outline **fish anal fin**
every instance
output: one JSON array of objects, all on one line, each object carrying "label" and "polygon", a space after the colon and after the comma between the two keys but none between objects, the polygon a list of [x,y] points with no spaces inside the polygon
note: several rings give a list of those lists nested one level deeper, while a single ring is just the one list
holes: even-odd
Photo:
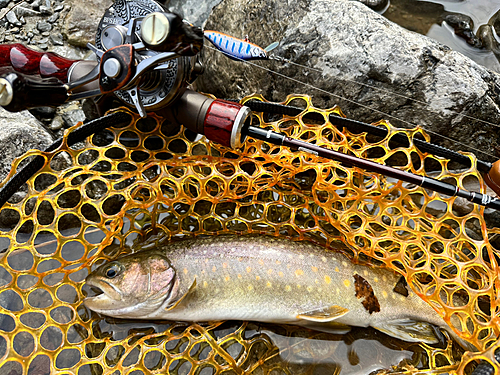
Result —
[{"label": "fish anal fin", "polygon": [[435,327],[430,323],[408,319],[409,320],[398,320],[371,325],[376,329],[390,336],[409,342],[422,342],[428,344],[435,344],[441,342],[436,335]]},{"label": "fish anal fin", "polygon": [[300,313],[297,316],[298,319],[301,319],[314,322],[329,322],[334,320],[348,313],[350,311],[342,306],[333,305],[328,307],[316,309]]},{"label": "fish anal fin", "polygon": [[187,301],[186,297],[191,294],[195,290],[197,282],[196,279],[195,279],[186,293],[181,296],[173,305],[170,305],[165,308],[165,311],[169,311],[177,307],[183,302]]}]

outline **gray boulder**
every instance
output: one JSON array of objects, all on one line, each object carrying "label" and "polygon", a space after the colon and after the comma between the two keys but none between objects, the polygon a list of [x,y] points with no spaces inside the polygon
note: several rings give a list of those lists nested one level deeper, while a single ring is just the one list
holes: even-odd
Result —
[{"label": "gray boulder", "polygon": [[15,159],[21,156],[30,149],[35,149],[42,150],[49,146],[54,141],[50,135],[36,118],[27,111],[16,113],[7,112],[0,106],[0,122],[1,126],[0,139],[0,155],[2,156],[0,162],[0,181],[3,181],[11,169],[12,163]]},{"label": "gray boulder", "polygon": [[202,26],[207,19],[213,7],[219,4],[222,0],[207,0],[203,1],[191,0],[172,0],[166,3],[169,10],[172,12],[178,13],[191,23],[197,26]]},{"label": "gray boulder", "polygon": [[102,1],[98,0],[88,0],[83,2],[75,0],[65,0],[65,4],[70,7],[70,10],[65,17],[62,26],[61,32],[67,39],[70,44],[79,47],[86,47],[86,44],[90,42],[94,42],[98,24],[106,10],[113,4],[113,0],[106,0]]},{"label": "gray boulder", "polygon": [[[496,124],[500,121],[500,76],[447,47],[424,36],[406,30],[386,19],[359,2],[346,0],[306,0],[294,2],[263,0],[249,2],[238,0],[225,0],[215,7],[204,28],[217,30],[240,38],[248,34],[251,41],[264,47],[275,40],[281,45],[272,53],[306,67],[279,61],[262,61],[251,65],[229,59],[222,54],[205,47],[205,72],[197,83],[197,89],[212,93],[221,98],[238,98],[256,92],[273,101],[283,101],[288,94],[299,93],[312,95],[315,106],[326,108],[338,103],[347,117],[366,122],[373,122],[384,119],[399,127],[413,127],[419,124],[433,134],[433,141],[457,150],[472,151],[467,145],[493,155],[500,138],[497,127],[469,118],[473,117]],[[474,151],[481,159],[495,160],[494,156],[490,156]],[[458,141],[446,140],[435,132]]]}]

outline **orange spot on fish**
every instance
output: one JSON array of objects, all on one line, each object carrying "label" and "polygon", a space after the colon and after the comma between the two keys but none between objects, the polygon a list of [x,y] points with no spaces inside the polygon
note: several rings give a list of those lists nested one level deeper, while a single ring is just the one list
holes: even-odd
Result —
[{"label": "orange spot on fish", "polygon": [[302,269],[298,269],[295,271],[295,275],[298,277],[304,274],[304,271]]},{"label": "orange spot on fish", "polygon": [[280,277],[283,277],[284,276],[283,272],[280,271],[279,274]]},{"label": "orange spot on fish", "polygon": [[261,259],[258,260],[259,265],[263,265],[262,266],[264,265],[264,261]]},{"label": "orange spot on fish", "polygon": [[281,264],[281,261],[280,260],[276,260],[276,264],[279,265]]},{"label": "orange spot on fish", "polygon": [[268,269],[267,273],[270,275],[272,274],[273,270],[274,269]]},{"label": "orange spot on fish", "polygon": [[212,269],[213,272],[216,272],[216,266],[213,266]]},{"label": "orange spot on fish", "polygon": [[230,276],[226,276],[225,279],[226,282],[230,281]]},{"label": "orange spot on fish", "polygon": [[311,267],[311,268],[313,272],[318,272],[318,268],[314,266]]},{"label": "orange spot on fish", "polygon": [[224,269],[228,268],[228,264],[227,263],[223,263],[223,267]]},{"label": "orange spot on fish", "polygon": [[251,271],[251,267],[247,266],[249,267],[246,267],[247,274],[248,273],[252,272]]},{"label": "orange spot on fish", "polygon": [[325,282],[328,284],[332,283],[331,282],[331,279],[327,274],[324,278]]},{"label": "orange spot on fish", "polygon": [[243,277],[241,276],[243,275],[239,274],[236,276],[240,279]]},{"label": "orange spot on fish", "polygon": [[271,282],[267,281],[266,286],[269,288],[273,287],[272,286]]},{"label": "orange spot on fish", "polygon": [[262,278],[258,275],[256,277],[257,282],[258,281]]},{"label": "orange spot on fish", "polygon": [[290,290],[291,292],[291,286],[290,285],[286,285],[285,287],[285,291],[289,292]]},{"label": "orange spot on fish", "polygon": [[249,290],[247,291],[252,291],[254,289],[253,285],[249,284],[251,285],[248,285],[247,289]]},{"label": "orange spot on fish", "polygon": [[349,280],[345,279],[344,282],[343,282],[346,287],[349,287],[351,284]]},{"label": "orange spot on fish", "polygon": [[184,274],[187,274],[188,272],[187,268],[184,268],[183,270]]}]

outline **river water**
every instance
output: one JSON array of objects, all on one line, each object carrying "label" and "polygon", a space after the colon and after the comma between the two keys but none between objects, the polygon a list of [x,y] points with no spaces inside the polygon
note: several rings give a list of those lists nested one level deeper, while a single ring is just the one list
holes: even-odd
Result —
[{"label": "river water", "polygon": [[[500,0],[435,0],[431,1],[423,0],[389,0],[388,6],[380,12],[387,18],[409,30],[414,31],[434,39],[467,56],[480,64],[500,73],[500,49],[496,45],[500,42],[500,38],[497,33],[500,33]],[[453,26],[445,20],[453,21],[453,19],[461,21],[463,26],[470,27],[470,32],[477,36],[476,46],[471,45],[472,41],[467,42],[465,38],[456,34]],[[482,36],[484,32],[490,34],[491,42],[486,42]]]}]

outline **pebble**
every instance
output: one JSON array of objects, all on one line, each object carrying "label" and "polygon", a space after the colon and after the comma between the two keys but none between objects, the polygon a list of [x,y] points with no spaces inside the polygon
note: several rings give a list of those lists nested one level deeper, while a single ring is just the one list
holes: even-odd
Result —
[{"label": "pebble", "polygon": [[8,32],[12,34],[18,34],[20,31],[19,27],[15,27],[11,29]]},{"label": "pebble", "polygon": [[62,4],[58,4],[60,5],[55,6],[54,10],[55,12],[59,12],[63,10],[64,9],[64,5]]},{"label": "pebble", "polygon": [[51,7],[48,7],[44,5],[40,5],[39,9],[41,14],[44,15],[52,15],[54,11],[53,10]]},{"label": "pebble", "polygon": [[54,45],[60,45],[60,46],[64,45],[63,41],[63,37],[61,33],[55,33],[50,35],[50,39]]},{"label": "pebble", "polygon": [[65,112],[62,114],[62,118],[64,121],[67,127],[71,127],[75,125],[79,122],[81,121],[85,121],[85,116],[84,112],[80,109],[73,109],[75,110],[70,110]]},{"label": "pebble", "polygon": [[37,29],[41,32],[50,31],[52,29],[52,25],[50,23],[43,21],[39,21],[37,24]]},{"label": "pebble", "polygon": [[9,5],[10,0],[0,0],[0,9],[7,7],[8,3]]},{"label": "pebble", "polygon": [[46,31],[45,31],[40,34],[43,36],[48,37],[50,34],[50,32]]},{"label": "pebble", "polygon": [[53,23],[57,21],[59,18],[59,13],[54,13],[54,14],[50,16],[47,20],[49,23]]},{"label": "pebble", "polygon": [[49,127],[51,130],[55,131],[59,130],[63,127],[64,123],[64,121],[61,116],[56,116],[52,121]]},{"label": "pebble", "polygon": [[39,9],[40,5],[40,0],[36,0],[32,2],[31,7],[34,9]]},{"label": "pebble", "polygon": [[32,9],[22,6],[19,6],[15,8],[17,16],[19,17],[28,16],[35,16],[40,14],[40,12],[38,12]]},{"label": "pebble", "polygon": [[7,18],[8,22],[16,26],[20,26],[22,25],[18,19],[15,13],[16,12],[9,11],[6,15],[6,20]]}]

